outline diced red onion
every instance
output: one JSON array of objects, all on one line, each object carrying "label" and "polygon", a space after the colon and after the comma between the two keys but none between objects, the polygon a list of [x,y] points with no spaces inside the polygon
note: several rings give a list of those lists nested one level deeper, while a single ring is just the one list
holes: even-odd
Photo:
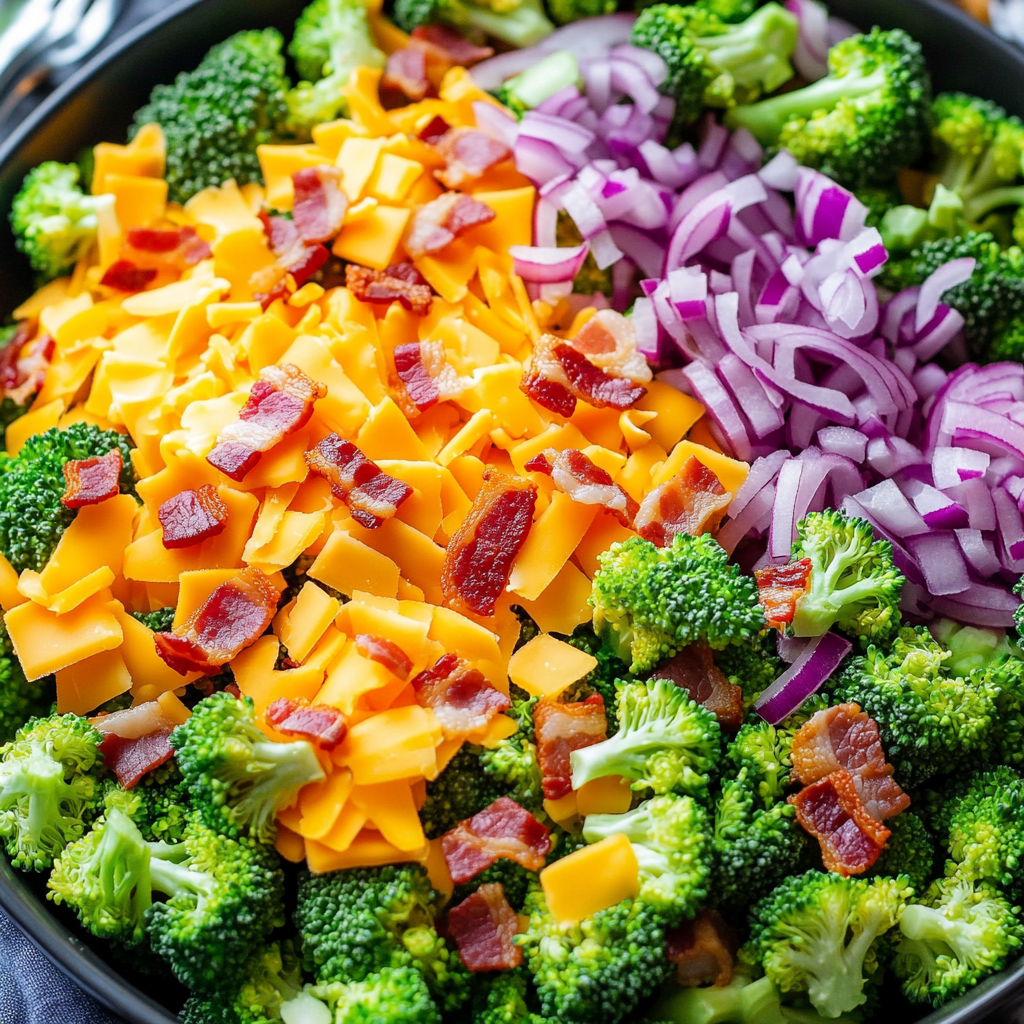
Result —
[{"label": "diced red onion", "polygon": [[784,7],[797,17],[799,27],[796,47],[793,54],[793,63],[799,75],[809,82],[813,82],[825,77],[828,72],[827,60],[829,45],[828,37],[829,17],[825,7],[814,0],[787,0]]},{"label": "diced red onion", "polygon": [[768,724],[777,725],[801,707],[804,702],[817,691],[839,666],[853,646],[849,641],[830,631],[810,641],[790,667],[756,699],[754,709]]},{"label": "diced red onion", "polygon": [[950,289],[968,280],[972,276],[976,263],[972,256],[949,261],[935,270],[922,284],[915,317],[915,330],[920,333],[934,316],[941,298]]},{"label": "diced red onion", "polygon": [[513,256],[515,273],[527,281],[538,283],[552,283],[572,280],[581,269],[589,247],[585,243],[579,246],[564,248],[556,248],[533,246],[511,246],[508,252]]}]

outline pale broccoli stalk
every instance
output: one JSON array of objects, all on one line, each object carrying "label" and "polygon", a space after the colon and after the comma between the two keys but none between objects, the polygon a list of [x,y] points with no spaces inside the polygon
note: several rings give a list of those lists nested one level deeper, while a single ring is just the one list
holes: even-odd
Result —
[{"label": "pale broccoli stalk", "polygon": [[566,87],[579,84],[581,80],[579,65],[576,56],[568,51],[556,51],[502,84],[496,93],[497,98],[518,117],[535,108],[547,99]]}]

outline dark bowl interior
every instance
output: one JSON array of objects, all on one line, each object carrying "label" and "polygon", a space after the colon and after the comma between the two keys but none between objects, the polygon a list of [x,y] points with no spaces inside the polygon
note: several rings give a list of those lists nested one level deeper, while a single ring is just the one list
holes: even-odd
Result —
[{"label": "dark bowl interior", "polygon": [[[84,147],[101,140],[121,141],[136,109],[145,101],[153,85],[171,80],[180,69],[194,67],[208,47],[239,29],[275,26],[286,32],[305,3],[301,0],[181,0],[114,43],[48,98],[24,124],[0,143],[0,315],[6,315],[33,290],[25,260],[15,250],[5,214],[26,170],[46,159],[73,160]],[[174,982],[136,971],[137,957],[127,953],[116,960],[102,944],[87,943],[71,917],[45,902],[42,880],[16,872],[0,856],[0,904],[54,963],[110,1009],[134,1024],[174,1024],[183,993]],[[903,27],[923,44],[937,90],[959,89],[991,98],[1018,115],[1024,115],[1024,52],[1002,41],[942,0],[828,0],[831,11],[859,26]],[[924,1019],[929,1024],[959,1024],[982,1020],[999,1007],[1024,1004],[1024,961],[1010,970],[990,979],[969,995]],[[882,1006],[880,1019],[913,1018],[906,1005]]]}]

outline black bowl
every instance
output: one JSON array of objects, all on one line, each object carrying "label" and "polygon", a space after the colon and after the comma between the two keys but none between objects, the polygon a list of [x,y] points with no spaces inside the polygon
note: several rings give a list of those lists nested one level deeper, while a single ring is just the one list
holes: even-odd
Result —
[{"label": "black bowl", "polygon": [[[50,96],[11,136],[0,141],[0,300],[0,315],[6,315],[32,291],[32,280],[24,260],[16,251],[6,221],[6,213],[26,171],[45,159],[74,160],[83,148],[101,140],[122,141],[134,111],[144,103],[153,85],[171,80],[179,70],[194,67],[208,47],[237,30],[275,25],[287,33],[305,0],[179,0],[105,49]],[[937,90],[960,89],[996,100],[1014,114],[1024,115],[1024,53],[1000,39],[942,0],[828,0],[832,12],[859,26],[903,27],[923,44]],[[42,881],[16,871],[0,856],[0,905],[59,968],[111,1010],[133,1024],[174,1024],[182,993],[176,984],[135,973],[130,956],[115,969],[100,946],[85,942],[71,919],[45,902]],[[920,1024],[962,1024],[978,1022],[1002,1006],[1024,1004],[1024,960],[967,995],[922,1020]],[[880,1018],[912,1019],[914,1013],[901,1004],[882,1007]]]}]

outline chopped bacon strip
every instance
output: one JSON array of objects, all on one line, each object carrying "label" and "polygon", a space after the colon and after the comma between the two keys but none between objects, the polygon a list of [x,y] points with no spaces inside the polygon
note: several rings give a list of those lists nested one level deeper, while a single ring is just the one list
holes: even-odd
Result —
[{"label": "chopped bacon strip", "polygon": [[121,786],[126,789],[134,787],[144,775],[170,760],[174,753],[169,741],[171,729],[167,728],[140,737],[126,738],[112,732],[106,734],[99,746],[105,764],[116,776]]},{"label": "chopped bacon strip", "polygon": [[844,875],[861,874],[876,862],[890,834],[890,830],[869,812],[861,799],[853,778],[845,769],[841,768],[814,784],[806,786],[796,795],[789,797],[788,802],[795,806],[797,819],[807,832],[819,840],[825,869]]},{"label": "chopped bacon strip", "polygon": [[332,240],[340,231],[348,208],[348,199],[341,187],[342,171],[332,165],[300,169],[291,175],[294,189],[293,222],[302,242],[308,245]]},{"label": "chopped bacon strip", "polygon": [[411,682],[421,704],[433,709],[446,739],[463,737],[486,727],[498,714],[512,706],[510,699],[492,686],[479,670],[472,668],[455,654],[444,654],[432,667],[418,674]]},{"label": "chopped bacon strip", "polygon": [[162,529],[162,542],[165,548],[172,549],[190,546],[221,533],[226,526],[229,510],[215,488],[207,484],[197,490],[185,489],[161,504],[158,510],[158,516]]},{"label": "chopped bacon strip", "polygon": [[123,466],[123,458],[119,449],[115,448],[104,456],[78,460],[69,460],[63,464],[63,473],[65,486],[61,501],[64,506],[71,509],[77,509],[87,505],[94,505],[116,496],[119,492],[119,479]]},{"label": "chopped bacon strip", "polygon": [[743,723],[744,714],[742,688],[729,682],[714,662],[712,651],[705,644],[692,644],[685,647],[654,672],[652,678],[665,678],[687,691],[693,701],[705,707],[715,715],[723,728],[738,729]]},{"label": "chopped bacon strip", "polygon": [[338,709],[328,704],[312,704],[306,699],[279,698],[270,704],[265,715],[267,722],[277,731],[286,735],[293,735],[307,740],[324,750],[332,750],[341,743],[348,731],[347,717]]},{"label": "chopped bacon strip", "polygon": [[305,460],[310,469],[327,480],[335,497],[343,502],[356,522],[368,529],[376,529],[397,513],[398,509],[413,493],[409,485],[386,474],[354,444],[332,432],[312,450],[305,453]]},{"label": "chopped bacon strip", "polygon": [[496,215],[492,208],[465,194],[456,192],[446,192],[437,198],[419,207],[414,213],[404,240],[404,246],[409,255],[416,258],[442,250],[457,237],[473,227],[493,221]]},{"label": "chopped bacon strip", "polygon": [[440,141],[450,129],[450,125],[439,115],[435,115],[419,133],[418,138],[427,143],[433,145]]},{"label": "chopped bacon strip", "polygon": [[791,622],[795,613],[795,606],[800,597],[809,590],[812,564],[810,558],[802,558],[783,565],[771,565],[754,571],[759,591],[759,601],[764,611],[768,627],[782,629]]},{"label": "chopped bacon strip", "polygon": [[429,45],[443,51],[452,64],[466,67],[493,56],[494,50],[490,47],[476,45],[456,30],[440,24],[432,24],[424,26],[420,26],[413,30],[412,39]]},{"label": "chopped bacon strip", "polygon": [[459,957],[470,972],[479,972],[518,968],[523,960],[522,948],[512,941],[519,930],[519,920],[505,897],[502,885],[498,883],[486,883],[465,900],[448,911],[447,930],[459,949]]},{"label": "chopped bacon strip", "polygon": [[725,987],[732,981],[734,956],[737,949],[736,937],[719,913],[708,908],[698,912],[696,917],[666,931],[667,958],[677,965],[677,983],[683,987],[695,987],[709,985],[716,987]]},{"label": "chopped bacon strip", "polygon": [[48,334],[42,335],[29,344],[29,340],[35,331],[35,321],[26,320],[19,323],[12,338],[0,352],[0,386],[3,398],[9,398],[15,405],[25,405],[31,397],[40,390],[45,380],[47,370],[56,348],[55,340]]},{"label": "chopped bacon strip", "polygon": [[421,100],[427,94],[430,84],[427,74],[427,54],[424,48],[411,45],[395,51],[388,57],[381,83],[381,87],[396,89],[409,99],[416,101]]},{"label": "chopped bacon strip", "polygon": [[900,813],[910,805],[910,799],[893,779],[893,767],[886,761],[877,724],[854,703],[846,703],[819,711],[797,731],[792,744],[793,776],[803,784],[815,783],[841,768],[850,773],[862,800],[870,813],[880,821]]},{"label": "chopped bacon strip", "polygon": [[531,529],[538,489],[528,481],[489,469],[484,472],[482,487],[462,524],[449,542],[442,568],[441,585],[446,605],[457,611],[492,617],[498,599],[508,583],[513,563]]},{"label": "chopped bacon strip", "polygon": [[639,507],[635,500],[613,481],[611,476],[581,451],[574,449],[559,450],[547,449],[526,463],[525,468],[529,471],[542,472],[551,476],[557,488],[578,503],[599,505],[611,512],[622,525],[630,529]]},{"label": "chopped bacon strip", "polygon": [[249,282],[256,300],[266,304],[287,294],[286,275],[290,275],[298,288],[308,280],[327,262],[330,255],[329,250],[319,243],[308,243],[303,240],[295,222],[287,218],[269,215],[261,211],[260,216],[270,249],[276,258],[276,264],[257,272]]},{"label": "chopped bacon strip", "polygon": [[557,703],[543,699],[535,705],[533,712],[539,766],[541,771],[544,797],[556,801],[572,792],[570,757],[571,752],[601,742],[607,738],[607,720],[603,698],[595,693],[585,701],[574,703]]},{"label": "chopped bacon strip", "polygon": [[259,570],[247,566],[231,580],[217,587],[200,607],[174,632],[155,632],[154,639],[158,655],[173,669],[183,675],[191,671],[214,674],[220,666],[230,661],[262,635],[277,611],[278,593],[266,575]]},{"label": "chopped bacon strip", "polygon": [[119,259],[108,267],[100,280],[101,286],[113,288],[119,291],[134,293],[144,290],[158,275],[158,270],[154,268],[142,268],[125,259]]},{"label": "chopped bacon strip", "polygon": [[507,797],[502,797],[469,819],[461,822],[442,837],[442,848],[448,869],[455,884],[460,885],[470,881],[500,859],[510,859],[530,871],[539,871],[544,865],[546,856],[551,850],[550,830],[516,802]]},{"label": "chopped bacon strip", "polygon": [[403,680],[407,680],[412,669],[413,661],[397,644],[387,638],[365,634],[356,634],[355,641],[357,650],[363,657],[377,662],[385,667],[394,675]]},{"label": "chopped bacon strip", "polygon": [[503,143],[476,129],[464,127],[451,128],[435,145],[439,153],[446,160],[447,168],[435,172],[435,176],[449,189],[456,189],[481,176],[488,170],[512,156],[512,151]]},{"label": "chopped bacon strip", "polygon": [[392,355],[395,370],[392,382],[398,403],[409,419],[414,418],[440,401],[454,399],[472,387],[473,381],[459,375],[447,359],[443,345],[440,341],[427,340],[397,345]]},{"label": "chopped bacon strip", "polygon": [[627,378],[638,383],[650,382],[653,375],[648,363],[638,348],[634,325],[625,316],[611,309],[603,309],[592,316],[568,342],[575,350],[585,356],[594,365],[614,376]]},{"label": "chopped bacon strip", "polygon": [[126,245],[122,247],[121,257],[137,266],[162,270],[172,270],[180,272],[212,256],[212,250],[209,244],[199,236],[195,228],[190,225],[172,229],[130,228],[127,233]]},{"label": "chopped bacon strip", "polygon": [[208,462],[233,480],[240,481],[259,461],[263,453],[271,449],[287,436],[302,428],[311,418],[315,401],[326,394],[326,386],[309,379],[298,367],[287,363],[280,366],[267,366],[261,371],[237,420],[222,429],[214,447],[207,457]]},{"label": "chopped bacon strip", "polygon": [[417,269],[408,263],[391,265],[382,271],[351,264],[345,267],[346,287],[361,301],[375,303],[389,303],[398,301],[407,309],[419,316],[424,316],[429,312],[433,298],[433,292]]},{"label": "chopped bacon strip", "polygon": [[683,533],[695,536],[705,533],[715,533],[733,497],[732,493],[725,490],[716,475],[695,457],[690,455],[677,474],[646,495],[635,519],[635,529],[643,538],[663,547],[670,543],[674,534]]}]

